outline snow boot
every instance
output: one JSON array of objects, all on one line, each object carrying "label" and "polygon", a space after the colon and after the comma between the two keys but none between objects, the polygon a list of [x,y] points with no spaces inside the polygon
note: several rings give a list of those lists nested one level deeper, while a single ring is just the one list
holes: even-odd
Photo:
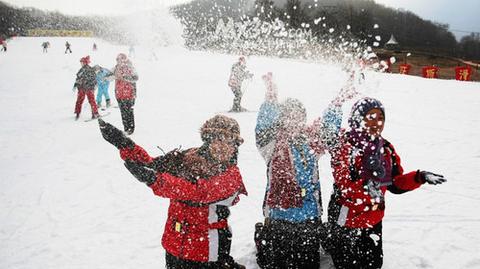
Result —
[{"label": "snow boot", "polygon": [[107,99],[106,102],[106,107],[109,108],[111,106],[110,99]]},{"label": "snow boot", "polygon": [[76,120],[80,119],[79,118],[80,113],[74,113],[76,114],[75,119]]},{"label": "snow boot", "polygon": [[100,114],[98,113],[94,114],[92,114],[92,119],[95,119],[100,118]]}]

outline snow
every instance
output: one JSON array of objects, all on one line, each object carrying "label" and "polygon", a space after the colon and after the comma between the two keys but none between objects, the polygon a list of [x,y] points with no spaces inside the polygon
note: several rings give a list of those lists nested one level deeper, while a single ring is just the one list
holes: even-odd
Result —
[{"label": "snow", "polygon": [[[124,167],[117,151],[102,139],[96,122],[83,122],[92,115],[85,101],[80,121],[74,121],[73,110],[76,96],[71,90],[81,57],[90,54],[93,63],[112,68],[118,52],[128,53],[128,46],[119,46],[88,38],[43,38],[17,38],[10,41],[8,52],[0,55],[0,106],[2,110],[2,128],[0,134],[0,268],[163,268],[165,253],[160,243],[167,212],[168,201],[154,196],[150,190],[131,176]],[[445,175],[449,182],[438,186],[425,185],[416,191],[399,196],[387,194],[387,209],[383,224],[384,268],[480,268],[480,256],[478,249],[480,238],[478,209],[480,205],[478,174],[480,159],[480,83],[425,79],[417,77],[367,72],[365,84],[359,87],[361,94],[381,99],[386,109],[384,136],[394,144],[406,171],[422,169]],[[136,47],[136,56],[133,61],[139,75],[138,94],[135,110],[137,128],[132,138],[154,156],[162,154],[157,145],[166,151],[181,146],[185,148],[201,145],[199,128],[206,119],[230,109],[233,97],[227,85],[231,65],[239,56],[189,51],[179,47],[167,47],[154,49],[159,61],[151,59],[152,51],[145,47]],[[247,57],[247,68],[256,75],[246,88],[242,106],[257,111],[265,95],[261,76],[271,70],[281,98],[296,97],[305,104],[310,122],[320,114],[348,78],[338,65],[259,57]],[[230,220],[234,235],[232,255],[248,268],[256,268],[253,237],[255,223],[262,220],[261,206],[266,182],[265,165],[254,144],[255,113],[228,114],[239,121],[245,142],[240,148],[239,164],[249,195],[233,208]],[[326,207],[331,191],[332,178],[328,156],[320,162],[323,203]],[[105,120],[121,128],[120,112],[114,108]],[[42,53],[41,43],[48,39],[52,45],[47,54]],[[72,44],[73,54],[64,54],[66,39]],[[345,118],[349,113],[353,100],[344,105]],[[91,50],[94,41],[98,46],[97,52]],[[109,91],[113,97],[113,84]]]}]

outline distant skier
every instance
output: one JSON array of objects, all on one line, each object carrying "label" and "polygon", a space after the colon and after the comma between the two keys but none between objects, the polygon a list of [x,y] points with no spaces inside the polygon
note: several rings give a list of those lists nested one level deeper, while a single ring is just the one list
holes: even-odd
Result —
[{"label": "distant skier", "polygon": [[48,53],[48,48],[50,47],[50,43],[47,41],[45,42],[43,42],[41,46],[42,46],[43,50],[43,53]]},{"label": "distant skier", "polygon": [[97,44],[95,43],[93,43],[93,48],[92,49],[93,51],[97,51]]},{"label": "distant skier", "polygon": [[66,40],[65,47],[66,47],[65,54],[68,52],[72,53],[71,46],[71,44],[67,41]]},{"label": "distant skier", "polygon": [[116,59],[117,63],[115,67],[113,72],[115,79],[115,94],[120,110],[125,133],[129,135],[133,133],[135,128],[134,115],[134,107],[136,96],[136,81],[138,80],[138,76],[131,62],[124,53],[120,53]]},{"label": "distant skier", "polygon": [[243,95],[242,84],[245,79],[252,78],[254,75],[246,70],[246,62],[245,57],[241,56],[238,61],[232,66],[231,71],[230,77],[228,83],[228,85],[231,89],[234,95],[233,105],[230,111],[233,112],[240,112],[247,110],[241,106],[241,99]]},{"label": "distant skier", "polygon": [[217,115],[205,122],[200,130],[203,143],[200,147],[183,150],[174,150],[162,156],[152,158],[143,148],[136,144],[119,130],[110,124],[98,119],[103,138],[119,149],[125,166],[135,178],[152,189],[154,194],[170,200],[167,218],[162,239],[162,245],[166,252],[166,269],[242,269],[246,267],[237,263],[230,254],[232,238],[232,234],[228,221],[231,206],[235,205],[239,200],[241,195],[247,195],[237,163],[238,153],[238,148],[243,142],[238,124],[234,119],[221,115]]},{"label": "distant skier", "polygon": [[135,49],[133,45],[130,45],[129,49],[129,53],[128,57],[133,58],[135,55]]},{"label": "distant skier", "polygon": [[112,75],[111,71],[98,65],[97,64],[94,68],[96,73],[97,87],[97,93],[96,102],[98,107],[101,107],[102,101],[102,97],[105,97],[106,105],[107,108],[109,108],[111,104],[110,99],[109,93],[108,91],[110,82],[107,77]]},{"label": "distant skier", "polygon": [[78,91],[76,104],[74,113],[76,114],[75,118],[77,121],[81,113],[82,105],[86,95],[91,107],[92,113],[92,119],[97,118],[100,116],[98,112],[97,106],[95,102],[94,91],[96,83],[96,79],[95,70],[89,66],[90,61],[90,57],[87,56],[80,59],[81,69],[78,71],[76,80],[74,86]]},{"label": "distant skier", "polygon": [[7,44],[6,40],[2,40],[1,43],[2,47],[2,51],[5,52],[7,52]]},{"label": "distant skier", "polygon": [[353,268],[374,269],[381,268],[383,264],[382,223],[385,211],[385,195],[387,190],[395,194],[401,194],[418,188],[425,183],[437,185],[446,181],[445,177],[426,171],[418,170],[405,173],[401,165],[400,158],[392,144],[382,136],[385,119],[385,111],[383,105],[376,99],[367,97],[359,100],[354,104],[348,121],[349,129],[337,131],[337,137],[329,147],[334,180],[333,190],[328,208],[328,218],[327,233],[323,235],[324,249],[331,254],[336,269],[346,269]]}]

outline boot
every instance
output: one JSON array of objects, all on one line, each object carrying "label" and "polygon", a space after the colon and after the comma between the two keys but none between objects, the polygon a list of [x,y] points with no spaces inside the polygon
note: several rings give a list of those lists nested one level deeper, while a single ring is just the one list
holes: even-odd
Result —
[{"label": "boot", "polygon": [[106,107],[109,108],[111,106],[110,99],[107,99],[106,102]]},{"label": "boot", "polygon": [[76,120],[80,119],[79,118],[80,113],[74,113],[76,114],[75,119]]},{"label": "boot", "polygon": [[100,118],[100,114],[98,113],[94,113],[96,114],[92,114],[92,119],[95,119]]}]

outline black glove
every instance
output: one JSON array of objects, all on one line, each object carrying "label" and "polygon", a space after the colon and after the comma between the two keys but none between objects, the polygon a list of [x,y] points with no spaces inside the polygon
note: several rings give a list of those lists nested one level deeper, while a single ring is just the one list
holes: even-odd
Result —
[{"label": "black glove", "polygon": [[428,171],[420,171],[416,173],[421,183],[426,183],[435,185],[440,184],[441,184],[447,181],[443,176],[443,175],[436,174]]},{"label": "black glove", "polygon": [[135,162],[128,160],[124,163],[125,166],[134,177],[138,180],[148,185],[149,186],[154,183],[156,179],[156,175],[155,171]]},{"label": "black glove", "polygon": [[135,144],[132,140],[124,135],[124,133],[109,123],[107,123],[101,119],[98,119],[100,130],[104,139],[114,146],[119,149],[128,148],[132,148],[136,145]]}]

